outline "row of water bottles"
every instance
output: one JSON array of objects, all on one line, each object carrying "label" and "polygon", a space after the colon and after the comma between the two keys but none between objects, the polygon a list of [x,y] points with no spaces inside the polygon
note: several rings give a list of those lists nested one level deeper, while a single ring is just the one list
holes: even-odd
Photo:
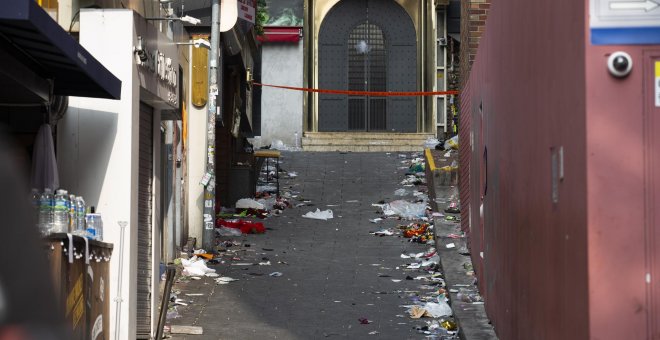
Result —
[{"label": "row of water bottles", "polygon": [[90,207],[89,213],[84,200],[81,196],[70,195],[65,189],[59,189],[54,194],[52,189],[46,188],[43,193],[39,193],[37,189],[33,189],[31,197],[34,208],[38,218],[38,227],[42,235],[46,236],[53,233],[70,233],[92,239],[101,240],[103,235],[101,214],[95,214],[94,207]]}]

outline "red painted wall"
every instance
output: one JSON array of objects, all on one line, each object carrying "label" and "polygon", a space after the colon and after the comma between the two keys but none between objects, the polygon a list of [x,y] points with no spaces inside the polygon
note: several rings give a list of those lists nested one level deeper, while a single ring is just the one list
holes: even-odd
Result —
[{"label": "red painted wall", "polygon": [[[587,99],[586,117],[587,127],[587,150],[588,234],[591,321],[590,326],[592,339],[660,339],[660,327],[658,319],[658,306],[660,302],[659,281],[653,280],[647,285],[646,273],[653,279],[659,274],[658,241],[660,223],[656,211],[660,206],[660,146],[658,136],[660,132],[660,108],[654,107],[654,75],[653,60],[660,60],[660,46],[588,46],[586,51]],[[614,51],[624,51],[631,55],[634,68],[628,77],[620,80],[609,75],[606,65],[607,57]]]},{"label": "red painted wall", "polygon": [[[587,199],[585,95],[585,4],[574,0],[538,1],[512,1],[500,0],[492,4],[485,32],[462,99],[462,115],[469,114],[472,138],[464,138],[461,159],[470,159],[470,207],[472,255],[486,302],[487,311],[501,339],[588,339],[587,238]],[[559,202],[553,204],[551,180],[551,148],[564,146],[565,179],[559,184]],[[483,201],[483,218],[479,208]]]},{"label": "red painted wall", "polygon": [[[469,121],[469,129],[461,135],[461,166],[467,173],[461,177],[461,190],[469,192],[469,205],[466,210],[474,263],[489,315],[501,339],[660,339],[660,280],[654,280],[660,273],[660,214],[655,211],[660,205],[660,107],[655,106],[655,61],[660,62],[660,46],[594,46],[590,43],[588,1],[560,0],[548,2],[501,0],[492,5],[486,28],[469,80],[461,96],[461,122]],[[616,50],[630,53],[634,64],[632,73],[624,79],[611,77],[607,68],[607,57]],[[553,173],[552,150],[563,148],[564,179],[557,181],[558,201],[553,201]]]}]

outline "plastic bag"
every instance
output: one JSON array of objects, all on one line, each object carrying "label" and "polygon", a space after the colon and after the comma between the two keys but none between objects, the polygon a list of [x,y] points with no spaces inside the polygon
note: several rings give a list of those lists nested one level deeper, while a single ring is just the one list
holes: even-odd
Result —
[{"label": "plastic bag", "polygon": [[433,149],[437,146],[436,145],[440,144],[440,141],[436,138],[429,137],[425,142],[423,147]]},{"label": "plastic bag", "polygon": [[426,211],[426,204],[422,203],[412,203],[405,201],[401,200],[397,200],[384,205],[382,209],[384,214],[388,216],[397,215],[403,218],[408,219],[416,219],[424,216]]},{"label": "plastic bag", "polygon": [[287,150],[287,146],[280,140],[273,140],[271,143],[271,149],[280,150]]},{"label": "plastic bag", "polygon": [[247,198],[242,198],[244,199],[239,199],[236,203],[236,209],[251,209],[262,210],[266,207],[262,204],[253,199]]},{"label": "plastic bag", "polygon": [[451,308],[445,301],[441,301],[438,303],[428,302],[424,305],[423,309],[425,309],[428,315],[434,318],[437,318],[445,316],[451,316],[452,312]]},{"label": "plastic bag", "polygon": [[214,269],[208,268],[203,260],[196,260],[194,258],[190,260],[185,259],[181,259],[181,263],[184,268],[182,274],[189,276],[203,276],[208,273],[214,273],[217,271]]},{"label": "plastic bag", "polygon": [[326,220],[331,219],[333,218],[333,214],[332,210],[327,209],[329,210],[321,211],[321,210],[317,208],[315,212],[309,212],[302,216],[302,217],[306,218],[315,219]]},{"label": "plastic bag", "polygon": [[459,146],[458,136],[455,136],[445,141],[444,148],[447,149],[454,149],[458,150]]},{"label": "plastic bag", "polygon": [[408,194],[407,190],[402,188],[403,189],[397,189],[394,194],[397,196],[406,196]]},{"label": "plastic bag", "polygon": [[228,236],[232,237],[237,236],[241,236],[242,234],[241,230],[233,228],[222,227],[214,229],[219,236]]}]

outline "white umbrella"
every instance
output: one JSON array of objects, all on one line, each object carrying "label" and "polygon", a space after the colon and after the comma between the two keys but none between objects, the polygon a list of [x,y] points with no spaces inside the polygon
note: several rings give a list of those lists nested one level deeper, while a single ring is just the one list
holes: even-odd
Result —
[{"label": "white umbrella", "polygon": [[51,128],[49,124],[43,124],[40,128],[36,136],[34,146],[32,163],[31,180],[32,187],[42,191],[46,188],[50,188],[54,190],[59,188],[59,177],[54,149],[54,145],[53,141]]}]

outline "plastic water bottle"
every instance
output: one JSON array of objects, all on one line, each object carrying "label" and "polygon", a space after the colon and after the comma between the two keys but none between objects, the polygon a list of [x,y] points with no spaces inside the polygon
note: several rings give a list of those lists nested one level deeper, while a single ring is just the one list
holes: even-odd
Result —
[{"label": "plastic water bottle", "polygon": [[81,197],[77,197],[75,204],[76,208],[76,233],[82,236],[86,230],[86,223],[85,219],[86,211],[86,207],[84,199],[80,196]]},{"label": "plastic water bottle", "polygon": [[94,238],[98,241],[102,241],[103,239],[103,222],[101,214],[97,214],[98,216],[97,224],[96,229],[96,238]]},{"label": "plastic water bottle", "polygon": [[73,233],[77,228],[77,223],[76,206],[77,198],[75,195],[71,194],[68,198],[68,204],[69,202],[68,211],[68,231],[69,233]]},{"label": "plastic water bottle", "polygon": [[100,214],[95,213],[95,207],[90,207],[90,213],[86,215],[87,237],[91,239],[95,239],[96,240],[101,241],[103,237],[103,226],[102,219]]},{"label": "plastic water bottle", "polygon": [[38,217],[39,228],[44,236],[48,235],[52,232],[53,224],[53,198],[52,189],[46,188],[44,192],[40,195],[39,206],[39,219]]},{"label": "plastic water bottle", "polygon": [[60,189],[59,191],[58,189],[54,198],[53,215],[53,225],[52,232],[59,233],[64,233],[68,232],[69,220],[69,207],[68,192],[65,190]]},{"label": "plastic water bottle", "polygon": [[86,225],[86,237],[90,239],[95,239],[96,237],[96,215],[98,215],[93,213],[89,213],[85,215]]},{"label": "plastic water bottle", "polygon": [[36,224],[38,228],[39,226],[38,220],[39,216],[40,198],[40,196],[41,196],[36,188],[32,188],[30,196],[30,200],[31,206],[33,210],[33,215],[36,219]]}]

